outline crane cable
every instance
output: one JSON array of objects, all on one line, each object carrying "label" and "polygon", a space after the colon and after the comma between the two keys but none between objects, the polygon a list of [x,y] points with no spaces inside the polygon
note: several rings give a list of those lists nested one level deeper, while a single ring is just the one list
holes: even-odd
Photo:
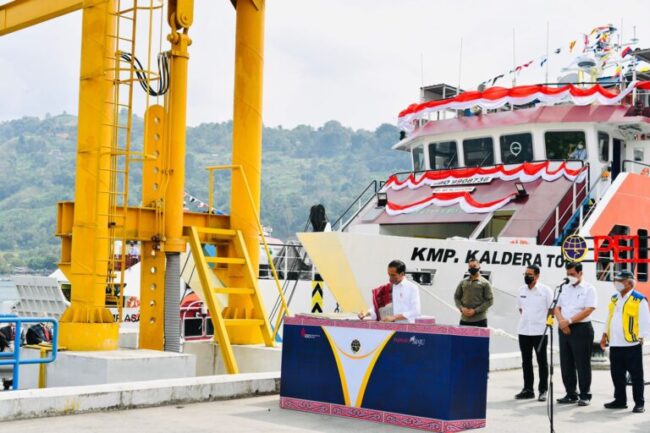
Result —
[{"label": "crane cable", "polygon": [[158,75],[160,79],[158,90],[156,90],[150,85],[151,77],[148,77],[141,63],[136,57],[129,53],[121,52],[120,57],[125,61],[132,65],[136,66],[135,71],[139,82],[144,91],[150,95],[155,97],[164,95],[169,90],[169,61],[167,52],[162,52],[157,55],[158,66]]}]

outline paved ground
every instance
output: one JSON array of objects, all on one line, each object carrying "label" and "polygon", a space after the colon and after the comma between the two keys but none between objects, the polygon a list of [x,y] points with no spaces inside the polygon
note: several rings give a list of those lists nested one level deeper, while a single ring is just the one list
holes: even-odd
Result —
[{"label": "paved ground", "polygon": [[[100,413],[0,423],[0,433],[62,433],[87,432],[91,433],[138,432],[174,433],[255,432],[271,433],[278,432],[353,432],[357,433],[374,432],[407,432],[412,430],[347,419],[282,410],[278,406],[278,395],[246,399],[134,410],[118,412]],[[597,433],[650,433],[650,401],[648,405],[649,412],[634,415],[630,410],[608,411],[601,407],[604,402],[611,400],[612,388],[608,371],[594,371],[593,400],[591,407],[582,408],[574,405],[569,407],[556,405],[556,421],[555,432],[560,433],[576,433],[580,432]],[[520,370],[490,373],[487,421],[487,427],[479,432],[488,433],[544,433],[549,431],[545,404],[534,401],[517,402],[511,397],[520,390],[522,381]],[[556,398],[564,395],[558,368],[556,369]],[[646,379],[650,376],[650,356],[645,356]],[[650,400],[650,386],[646,392],[646,397]],[[628,389],[629,397],[631,404],[631,389]]]}]

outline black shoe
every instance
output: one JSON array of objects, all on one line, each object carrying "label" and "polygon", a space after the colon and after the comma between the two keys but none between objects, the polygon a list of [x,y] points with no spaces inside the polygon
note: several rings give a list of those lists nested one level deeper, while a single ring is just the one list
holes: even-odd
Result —
[{"label": "black shoe", "polygon": [[565,396],[556,400],[558,404],[572,404],[577,403],[579,399],[578,398],[577,396],[565,395]]},{"label": "black shoe", "polygon": [[544,392],[540,392],[538,399],[538,401],[543,402],[545,402],[547,399],[547,391],[542,391]]},{"label": "black shoe", "polygon": [[520,393],[516,394],[514,398],[518,400],[527,399],[534,399],[535,395],[534,391],[530,390],[523,389]]},{"label": "black shoe", "polygon": [[634,413],[641,413],[645,412],[645,409],[643,405],[635,405],[632,411]]},{"label": "black shoe", "polygon": [[614,400],[608,403],[605,403],[604,406],[607,409],[627,409],[628,407],[626,403]]},{"label": "black shoe", "polygon": [[591,399],[589,398],[580,398],[578,402],[578,406],[584,407],[590,405]]}]

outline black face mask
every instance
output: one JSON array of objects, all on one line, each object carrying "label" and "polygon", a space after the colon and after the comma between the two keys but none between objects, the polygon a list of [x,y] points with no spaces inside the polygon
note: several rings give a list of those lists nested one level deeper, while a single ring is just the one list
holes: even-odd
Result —
[{"label": "black face mask", "polygon": [[476,275],[479,271],[479,269],[477,268],[469,268],[468,271],[470,275]]},{"label": "black face mask", "polygon": [[534,281],[534,277],[530,276],[524,276],[524,278],[525,284],[529,285],[530,284]]}]

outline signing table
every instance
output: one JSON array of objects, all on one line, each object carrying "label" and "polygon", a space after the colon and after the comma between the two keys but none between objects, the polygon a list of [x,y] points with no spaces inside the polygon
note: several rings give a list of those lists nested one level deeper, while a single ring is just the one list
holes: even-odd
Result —
[{"label": "signing table", "polygon": [[457,431],[485,426],[488,361],[489,331],[484,328],[444,326],[427,323],[405,324],[350,320],[333,320],[302,316],[285,318],[283,341],[280,402],[282,408],[360,419],[437,432]]}]

